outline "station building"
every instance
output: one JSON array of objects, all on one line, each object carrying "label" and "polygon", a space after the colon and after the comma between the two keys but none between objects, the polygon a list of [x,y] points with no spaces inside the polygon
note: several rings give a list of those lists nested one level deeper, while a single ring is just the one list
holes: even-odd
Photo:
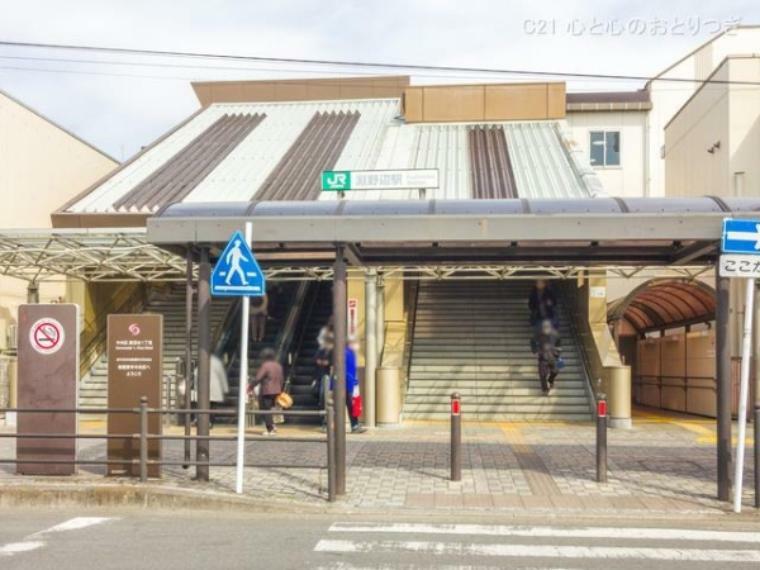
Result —
[{"label": "station building", "polygon": [[[336,262],[349,262],[346,298],[348,331],[361,339],[360,367],[379,421],[445,418],[451,391],[462,392],[470,418],[583,420],[592,417],[596,393],[614,394],[613,418],[628,426],[631,402],[707,415],[717,414],[715,277],[712,273],[721,217],[755,211],[760,192],[749,164],[741,183],[734,182],[737,163],[720,163],[728,183],[687,194],[691,182],[675,182],[691,153],[676,132],[706,119],[695,108],[715,90],[696,81],[672,90],[668,77],[706,78],[730,72],[734,54],[760,44],[760,28],[741,27],[720,35],[651,80],[641,93],[567,93],[563,82],[456,85],[413,85],[407,76],[277,81],[206,82],[193,84],[202,108],[130,160],[82,190],[52,212],[53,232],[15,236],[8,247],[37,247],[40,275],[64,268],[85,285],[69,288],[68,299],[81,305],[85,321],[81,397],[85,405],[105,405],[104,316],[110,312],[150,311],[165,314],[165,376],[170,386],[198,348],[197,318],[188,338],[188,279],[196,282],[198,269],[218,255],[224,240],[247,216],[254,220],[254,249],[268,275],[271,303],[266,339],[252,350],[252,367],[263,346],[273,347],[287,364],[297,406],[317,406],[313,382],[317,331],[331,316]],[[562,302],[560,325],[567,365],[554,395],[541,396],[530,346],[527,301],[530,284],[537,278],[552,279]],[[439,188],[335,193],[321,191],[319,177],[324,170],[438,169]],[[213,300],[210,319],[210,350],[224,356],[231,375],[236,372],[235,303]],[[2,254],[11,274],[36,282],[28,267],[9,260],[8,248]],[[725,136],[718,150],[741,146],[745,136],[728,121],[735,139]],[[741,124],[749,111],[726,105],[725,113]],[[668,195],[713,196],[680,201],[654,199]],[[71,235],[90,257],[84,261]]]}]

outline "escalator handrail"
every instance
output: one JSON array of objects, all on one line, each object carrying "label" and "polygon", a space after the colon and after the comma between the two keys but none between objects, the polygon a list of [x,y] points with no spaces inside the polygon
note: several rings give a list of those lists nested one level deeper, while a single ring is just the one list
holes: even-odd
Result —
[{"label": "escalator handrail", "polygon": [[278,362],[282,362],[284,357],[288,352],[292,344],[295,334],[296,326],[300,317],[309,287],[308,281],[301,281],[299,285],[292,303],[287,315],[281,327],[279,335],[275,342],[276,358]]},{"label": "escalator handrail", "polygon": [[320,284],[318,282],[312,289],[312,294],[308,296],[308,305],[304,314],[300,321],[302,325],[299,329],[297,340],[290,346],[294,349],[289,351],[296,356],[289,367],[285,381],[286,388],[290,386],[295,375],[296,369],[295,363],[297,359],[297,355],[300,354],[305,337],[307,328],[306,324],[311,320],[313,312],[319,298],[319,290]]}]

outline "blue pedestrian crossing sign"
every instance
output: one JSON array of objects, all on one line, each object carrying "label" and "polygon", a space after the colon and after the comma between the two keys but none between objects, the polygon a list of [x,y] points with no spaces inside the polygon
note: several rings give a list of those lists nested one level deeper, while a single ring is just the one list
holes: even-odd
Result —
[{"label": "blue pedestrian crossing sign", "polygon": [[722,253],[736,253],[760,255],[760,220],[742,219],[725,219],[723,224],[722,245],[721,249]]},{"label": "blue pedestrian crossing sign", "polygon": [[266,290],[265,279],[260,267],[241,232],[234,233],[218,260],[211,277],[211,293],[215,296],[240,297],[246,296],[253,297],[265,296]]}]

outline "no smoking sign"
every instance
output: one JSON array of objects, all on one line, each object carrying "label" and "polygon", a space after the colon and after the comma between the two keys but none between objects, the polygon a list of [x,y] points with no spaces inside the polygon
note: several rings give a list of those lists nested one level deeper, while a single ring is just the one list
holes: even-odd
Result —
[{"label": "no smoking sign", "polygon": [[29,340],[32,347],[37,353],[44,355],[50,355],[59,351],[63,345],[65,340],[65,334],[63,326],[58,320],[51,318],[42,318],[33,323],[29,331]]}]

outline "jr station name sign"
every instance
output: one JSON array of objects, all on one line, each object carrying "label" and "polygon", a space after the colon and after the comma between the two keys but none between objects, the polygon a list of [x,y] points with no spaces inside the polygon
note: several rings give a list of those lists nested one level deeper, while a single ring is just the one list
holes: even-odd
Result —
[{"label": "jr station name sign", "polygon": [[322,172],[321,180],[322,190],[340,192],[359,190],[388,190],[411,189],[431,189],[439,187],[439,171],[435,169],[401,169],[397,170],[354,170],[326,171]]}]

